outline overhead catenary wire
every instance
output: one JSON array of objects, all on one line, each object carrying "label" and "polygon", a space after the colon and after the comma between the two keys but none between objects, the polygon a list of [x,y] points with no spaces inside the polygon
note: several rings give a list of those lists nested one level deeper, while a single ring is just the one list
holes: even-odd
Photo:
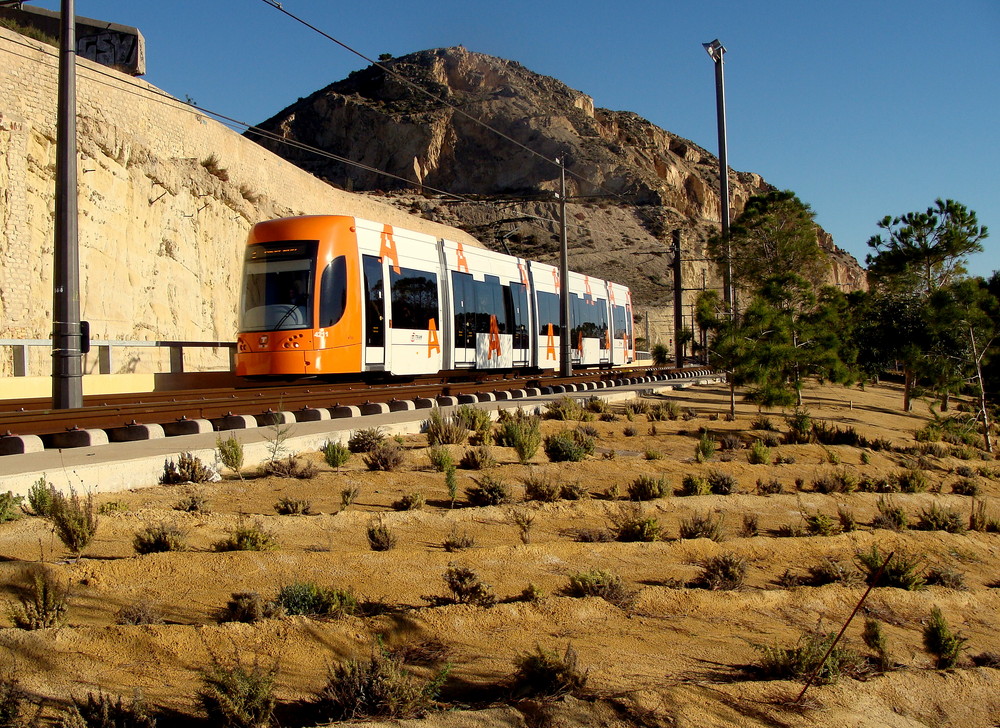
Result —
[{"label": "overhead catenary wire", "polygon": [[[367,56],[363,53],[288,10],[284,8],[282,3],[275,0],[261,0],[266,4],[287,16],[376,67],[412,88],[483,128],[495,134],[534,156],[558,167],[563,165],[529,147],[434,93],[394,70],[389,66]],[[623,200],[628,199],[619,193],[614,192],[576,172],[566,169],[567,174],[601,191],[606,195]]]}]

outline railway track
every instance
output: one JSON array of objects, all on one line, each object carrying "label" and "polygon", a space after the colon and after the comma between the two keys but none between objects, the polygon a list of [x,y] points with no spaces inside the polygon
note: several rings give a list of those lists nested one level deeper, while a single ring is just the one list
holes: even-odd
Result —
[{"label": "railway track", "polygon": [[128,441],[217,430],[230,430],[289,422],[317,420],[500,399],[515,399],[535,394],[590,391],[619,385],[706,376],[708,369],[641,368],[581,371],[568,378],[494,374],[475,381],[443,380],[440,376],[419,378],[407,383],[368,383],[360,382],[288,384],[86,397],[82,408],[67,410],[52,410],[48,398],[4,402],[0,418],[0,455],[37,451],[47,448],[80,447],[118,441]]}]

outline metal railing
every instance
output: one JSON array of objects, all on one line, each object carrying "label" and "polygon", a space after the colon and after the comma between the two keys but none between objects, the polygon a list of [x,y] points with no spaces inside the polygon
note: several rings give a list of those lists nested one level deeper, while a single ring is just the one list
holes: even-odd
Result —
[{"label": "metal railing", "polygon": [[[234,359],[236,348],[235,341],[136,341],[114,340],[91,340],[90,345],[91,353],[96,352],[98,374],[114,374],[114,350],[133,348],[165,348],[169,350],[169,373],[184,373],[184,350],[196,348],[219,348],[228,349],[230,370],[234,370]],[[29,363],[29,354],[31,347],[52,347],[52,339],[0,339],[0,346],[11,348],[13,356],[13,377],[28,377]]]}]

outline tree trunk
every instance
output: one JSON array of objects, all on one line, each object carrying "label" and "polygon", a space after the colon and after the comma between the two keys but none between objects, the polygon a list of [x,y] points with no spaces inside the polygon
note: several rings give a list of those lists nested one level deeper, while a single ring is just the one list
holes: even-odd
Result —
[{"label": "tree trunk", "polygon": [[942,392],[941,399],[941,412],[947,412],[949,409],[950,396],[950,392],[946,389]]},{"label": "tree trunk", "polygon": [[909,367],[904,366],[904,395],[903,408],[904,412],[911,412],[911,392],[913,375]]},{"label": "tree trunk", "polygon": [[730,374],[729,382],[730,386],[730,413],[731,417],[735,419],[735,384]]}]

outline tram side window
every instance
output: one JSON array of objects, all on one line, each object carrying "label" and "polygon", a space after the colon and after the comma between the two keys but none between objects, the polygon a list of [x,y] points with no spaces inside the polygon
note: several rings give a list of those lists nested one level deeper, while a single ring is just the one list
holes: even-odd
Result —
[{"label": "tram side window", "polygon": [[558,336],[560,332],[559,295],[538,291],[537,298],[539,329],[540,335],[547,335],[549,324],[551,324],[553,333]]},{"label": "tram side window", "polygon": [[606,299],[597,298],[594,307],[595,309],[597,330],[602,343],[601,346],[604,347],[608,332],[608,307]]},{"label": "tram side window", "polygon": [[508,318],[510,322],[513,335],[513,348],[520,349],[528,347],[528,319],[527,290],[525,285],[518,283],[511,283],[509,287],[504,287],[504,300]]},{"label": "tram side window", "polygon": [[475,323],[474,319],[475,299],[474,281],[471,274],[452,271],[452,290],[455,325],[455,346],[459,348],[471,348],[475,346]]},{"label": "tram side window", "polygon": [[499,334],[509,333],[506,309],[504,305],[504,298],[503,289],[497,276],[486,276],[484,282],[474,281],[473,284],[475,292],[474,315],[476,333],[490,333],[490,322],[492,316],[496,317]]},{"label": "tram side window", "polygon": [[365,255],[363,259],[363,265],[365,296],[366,326],[365,338],[367,347],[383,347],[385,339],[384,316],[383,275],[381,260],[377,257]]},{"label": "tram side window", "polygon": [[339,322],[345,312],[347,300],[347,287],[346,258],[338,255],[324,270],[321,281],[320,310],[320,327],[329,327]]},{"label": "tram side window", "polygon": [[392,327],[398,329],[408,329],[427,330],[432,319],[438,321],[438,294],[437,275],[433,273],[400,267],[400,273],[390,270],[390,281],[392,312]]}]

